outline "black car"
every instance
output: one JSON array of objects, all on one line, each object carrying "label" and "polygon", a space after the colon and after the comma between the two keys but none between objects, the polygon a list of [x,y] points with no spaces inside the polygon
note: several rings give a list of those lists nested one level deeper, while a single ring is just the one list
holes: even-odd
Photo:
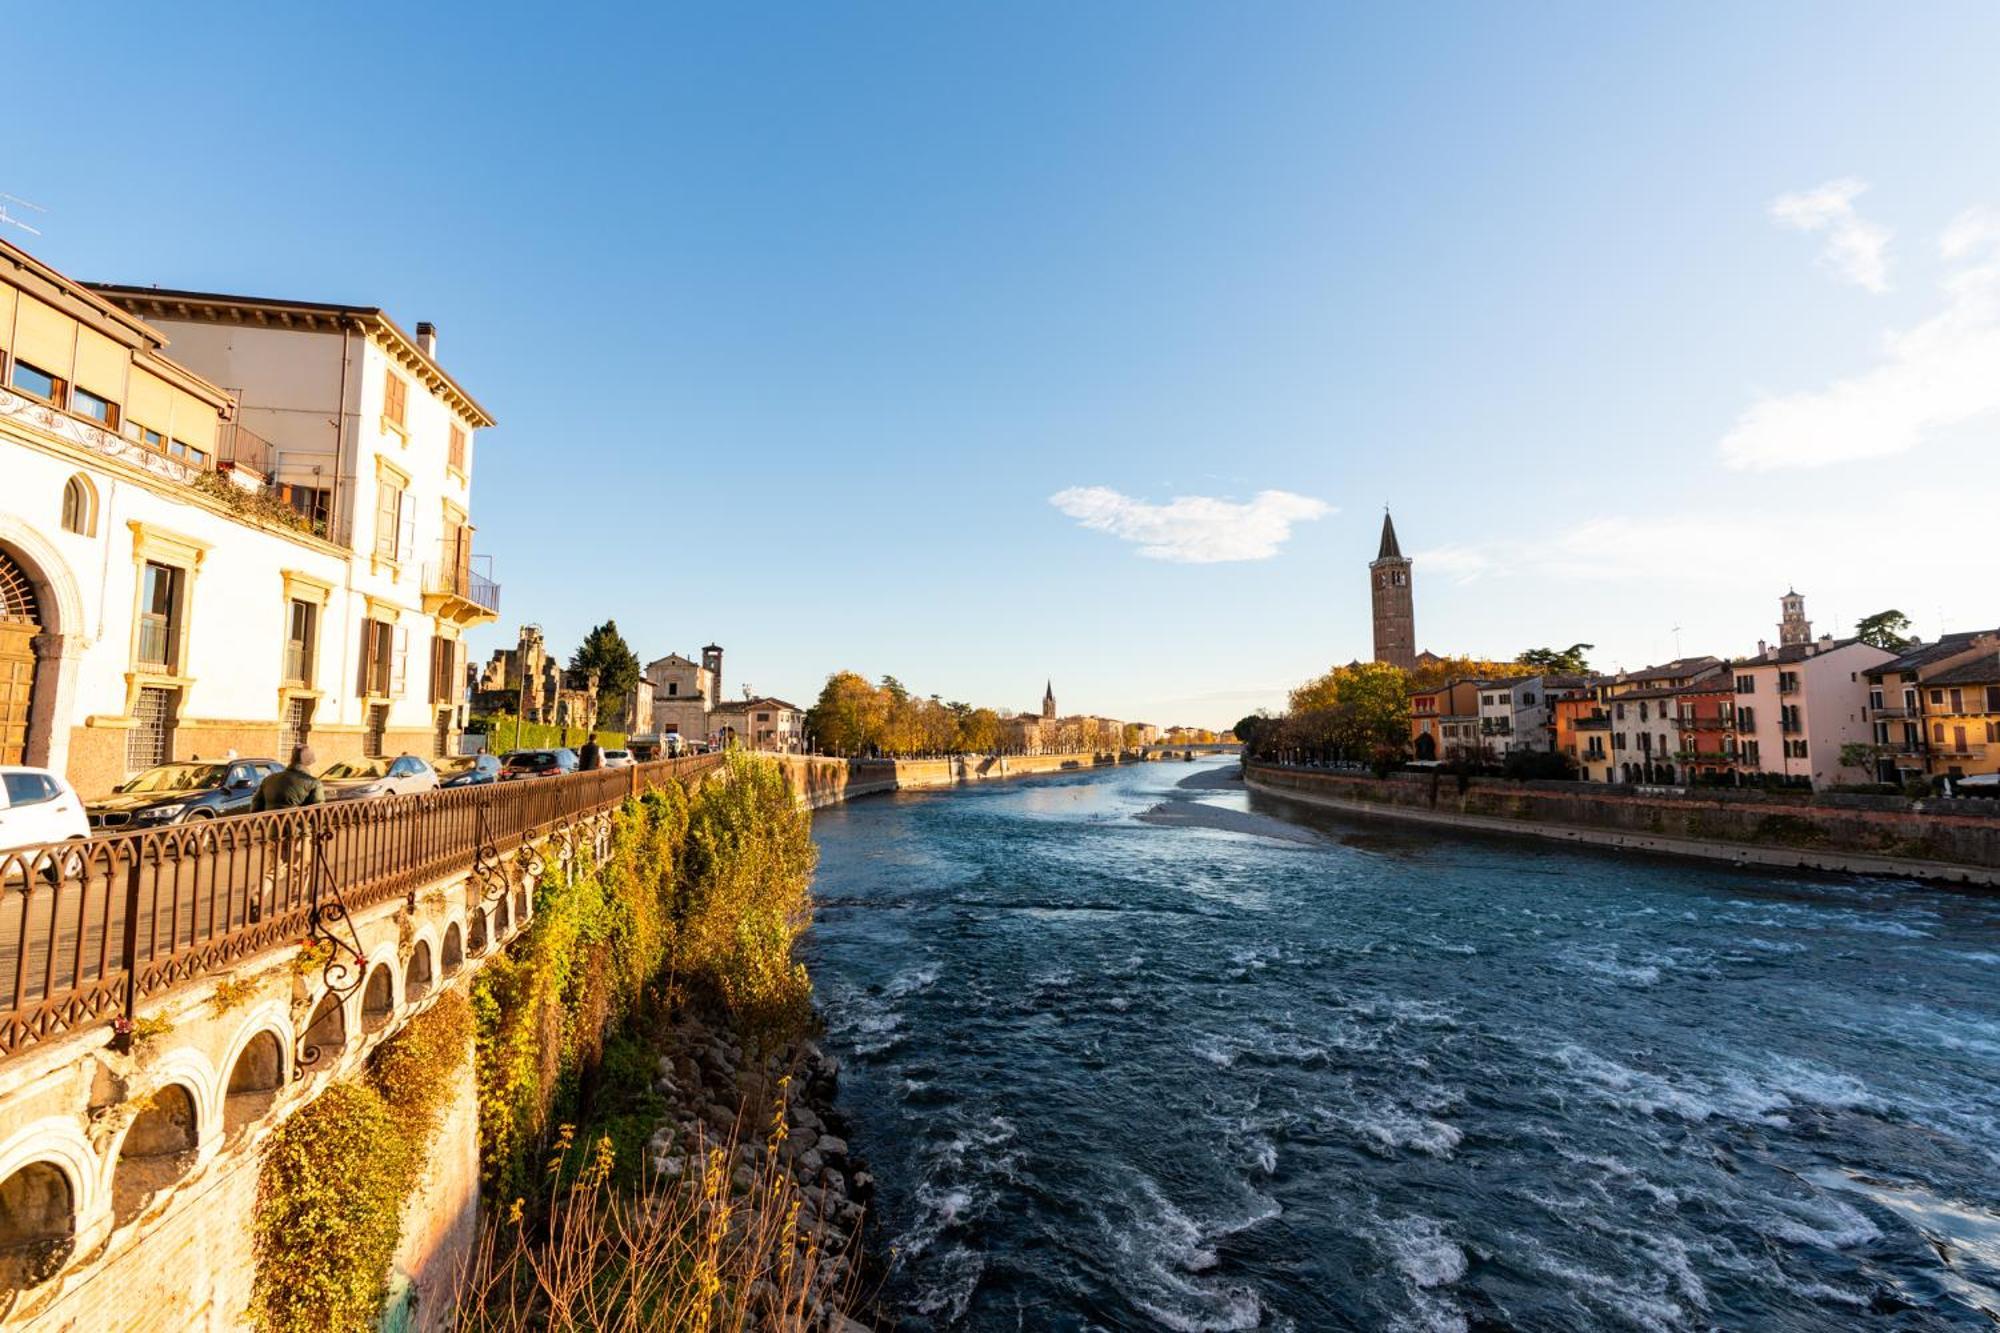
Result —
[{"label": "black car", "polygon": [[117,787],[111,795],[86,803],[86,814],[93,833],[152,827],[248,811],[256,791],[263,778],[284,768],[277,760],[259,758],[220,762],[194,761],[163,764],[144,771]]},{"label": "black car", "polygon": [[556,776],[577,771],[578,759],[574,752],[566,748],[532,750],[518,750],[507,753],[501,760],[500,780],[505,781],[521,779]]},{"label": "black car", "polygon": [[439,776],[441,788],[455,788],[488,784],[498,781],[501,771],[501,761],[491,754],[482,753],[434,761],[433,766]]}]

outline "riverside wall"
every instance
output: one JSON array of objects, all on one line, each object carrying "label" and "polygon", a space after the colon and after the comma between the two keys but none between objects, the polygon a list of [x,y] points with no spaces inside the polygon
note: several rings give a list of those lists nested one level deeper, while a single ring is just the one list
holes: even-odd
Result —
[{"label": "riverside wall", "polygon": [[1753,865],[1890,876],[2000,888],[2000,805],[1981,801],[1909,801],[1900,798],[1834,794],[1776,793],[1694,788],[1637,788],[1594,784],[1470,778],[1464,786],[1446,772],[1390,774],[1386,777],[1250,762],[1244,768],[1251,789],[1359,816]]},{"label": "riverside wall", "polygon": [[933,790],[1013,777],[1082,770],[1119,764],[1118,753],[1077,753],[1001,756],[952,756],[929,759],[854,760],[813,756],[775,756],[806,807],[816,809],[864,796],[909,790]]}]

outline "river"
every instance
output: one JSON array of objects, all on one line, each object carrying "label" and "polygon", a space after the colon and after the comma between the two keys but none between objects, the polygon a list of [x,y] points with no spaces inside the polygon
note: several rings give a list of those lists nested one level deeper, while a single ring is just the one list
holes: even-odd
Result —
[{"label": "river", "polygon": [[890,1290],[910,1329],[1989,1329],[2000,1311],[2000,900],[1889,881],[1800,877],[1362,825],[1244,792],[1230,762],[1156,764],[859,802],[817,813],[819,917],[806,945],[858,1150],[872,1161],[894,1267]]}]

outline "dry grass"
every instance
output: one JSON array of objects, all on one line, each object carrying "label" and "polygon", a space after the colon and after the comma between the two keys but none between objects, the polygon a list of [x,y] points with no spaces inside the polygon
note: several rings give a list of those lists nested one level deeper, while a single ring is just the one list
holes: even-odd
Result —
[{"label": "dry grass", "polygon": [[781,1092],[754,1167],[745,1163],[736,1138],[679,1145],[684,1165],[678,1176],[647,1171],[636,1191],[612,1185],[614,1162],[609,1137],[594,1142],[583,1167],[567,1179],[573,1130],[564,1126],[546,1172],[547,1195],[532,1213],[521,1200],[487,1223],[461,1286],[454,1328],[465,1333],[734,1333],[800,1333],[825,1327],[827,1310],[850,1310],[858,1288],[858,1229],[837,1219],[818,1218],[784,1164],[786,1116]]}]

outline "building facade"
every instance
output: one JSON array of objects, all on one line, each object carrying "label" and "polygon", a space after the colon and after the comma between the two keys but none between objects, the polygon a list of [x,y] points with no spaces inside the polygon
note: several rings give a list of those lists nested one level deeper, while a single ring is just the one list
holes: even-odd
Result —
[{"label": "building facade", "polygon": [[1929,645],[1914,640],[1897,656],[1862,672],[1869,693],[1865,712],[1870,725],[1874,777],[1879,781],[1896,783],[1929,776],[1953,777],[2000,770],[2000,696],[1993,692],[2000,683],[1975,680],[2000,649],[2000,629],[1947,634]]},{"label": "building facade", "polygon": [[[468,557],[430,571],[416,534],[443,535],[397,507],[390,560],[373,556],[376,534],[354,495],[343,515],[314,497],[296,501],[276,483],[292,464],[283,442],[250,427],[247,403],[265,404],[265,380],[203,353],[199,336],[169,358],[169,339],[190,322],[150,324],[112,290],[93,290],[0,242],[0,566],[0,759],[63,770],[86,796],[104,792],[134,771],[166,760],[226,754],[281,757],[294,741],[310,737],[326,758],[374,752],[446,753],[462,723],[464,664],[455,647],[462,629],[490,616],[497,588],[471,588],[469,522],[460,537]],[[392,361],[399,332],[377,313],[348,332],[345,353],[354,393],[315,405],[324,446],[358,472],[380,451],[363,438],[361,376]],[[459,510],[466,513],[471,431],[491,420],[452,386],[465,451]],[[395,443],[406,476],[425,473],[430,439]],[[406,339],[408,358],[438,370]],[[286,357],[259,339],[274,366]]]},{"label": "building facade", "polygon": [[1740,771],[1793,785],[1818,787],[1875,780],[1866,766],[1842,762],[1848,745],[1866,748],[1872,740],[1866,670],[1893,659],[1895,655],[1854,639],[1836,640],[1826,636],[1803,644],[1766,645],[1758,656],[1733,662],[1734,711]]}]

